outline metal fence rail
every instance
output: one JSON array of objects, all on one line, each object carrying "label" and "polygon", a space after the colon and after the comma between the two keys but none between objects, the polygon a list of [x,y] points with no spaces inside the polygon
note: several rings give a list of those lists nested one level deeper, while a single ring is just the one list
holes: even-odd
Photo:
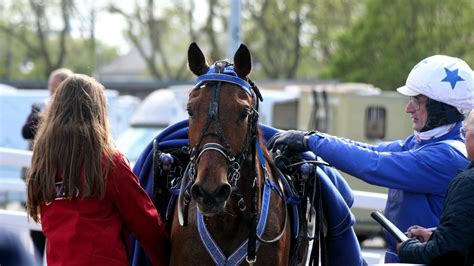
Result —
[{"label": "metal fence rail", "polygon": [[0,165],[9,166],[24,167],[28,167],[31,165],[31,161],[32,151],[23,150],[15,149],[0,147]]},{"label": "metal fence rail", "polygon": [[22,230],[34,230],[41,231],[41,225],[36,223],[30,218],[28,218],[26,212],[20,211],[15,211],[0,209],[0,227],[11,228],[11,229]]}]

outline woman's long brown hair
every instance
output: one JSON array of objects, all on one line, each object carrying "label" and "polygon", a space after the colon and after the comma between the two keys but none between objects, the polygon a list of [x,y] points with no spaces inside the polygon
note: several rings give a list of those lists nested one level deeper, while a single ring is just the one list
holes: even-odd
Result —
[{"label": "woman's long brown hair", "polygon": [[27,207],[29,215],[37,222],[39,222],[39,205],[53,201],[57,194],[54,182],[63,181],[62,187],[59,192],[60,196],[72,200],[76,200],[79,190],[82,199],[91,198],[103,198],[105,194],[106,176],[113,163],[115,148],[109,132],[109,125],[106,100],[104,87],[92,78],[85,75],[76,74],[68,78],[60,84],[42,118],[34,141],[32,163],[27,180],[27,188],[28,194]]}]

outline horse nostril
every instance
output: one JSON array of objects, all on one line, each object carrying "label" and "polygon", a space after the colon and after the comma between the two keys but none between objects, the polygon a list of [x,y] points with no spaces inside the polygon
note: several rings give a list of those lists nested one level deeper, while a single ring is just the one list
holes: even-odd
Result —
[{"label": "horse nostril", "polygon": [[224,184],[219,188],[215,194],[216,202],[222,202],[226,201],[229,197],[231,193],[231,186],[228,184]]},{"label": "horse nostril", "polygon": [[191,188],[191,192],[192,198],[197,199],[199,199],[203,197],[203,194],[201,189],[199,185],[194,184]]}]

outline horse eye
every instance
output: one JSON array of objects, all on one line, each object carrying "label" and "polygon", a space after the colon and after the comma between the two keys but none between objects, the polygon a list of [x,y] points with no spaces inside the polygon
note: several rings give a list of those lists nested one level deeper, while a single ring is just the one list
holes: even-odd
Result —
[{"label": "horse eye", "polygon": [[248,117],[249,113],[249,111],[247,110],[243,110],[240,114],[239,118],[242,120]]}]

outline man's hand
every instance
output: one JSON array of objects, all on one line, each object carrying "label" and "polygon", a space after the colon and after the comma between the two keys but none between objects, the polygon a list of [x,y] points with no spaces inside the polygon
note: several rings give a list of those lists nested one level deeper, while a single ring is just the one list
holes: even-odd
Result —
[{"label": "man's hand", "polygon": [[423,243],[428,241],[430,238],[432,234],[432,231],[428,230],[423,227],[416,225],[409,227],[406,234],[409,238],[415,238],[421,242]]},{"label": "man's hand", "polygon": [[267,144],[267,148],[274,153],[278,150],[283,151],[287,151],[293,153],[297,153],[304,152],[308,150],[307,143],[307,138],[308,132],[304,131],[292,130],[287,131],[279,132],[272,137]]}]

